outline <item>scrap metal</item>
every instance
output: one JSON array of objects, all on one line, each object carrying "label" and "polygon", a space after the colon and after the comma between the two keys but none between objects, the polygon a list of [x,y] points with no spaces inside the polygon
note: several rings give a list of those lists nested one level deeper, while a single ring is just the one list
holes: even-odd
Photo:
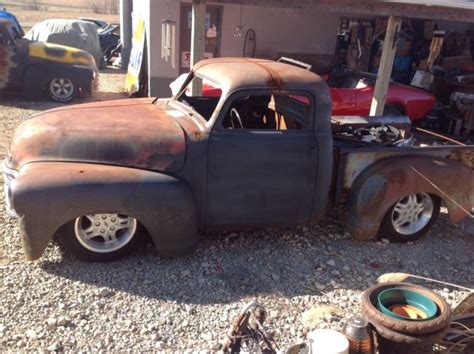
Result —
[{"label": "scrap metal", "polygon": [[244,306],[238,315],[236,315],[229,329],[226,333],[226,337],[223,344],[223,350],[235,353],[241,352],[254,353],[260,352],[265,353],[275,353],[279,350],[278,346],[272,337],[265,328],[263,324],[267,316],[266,311],[263,306],[254,300]]}]

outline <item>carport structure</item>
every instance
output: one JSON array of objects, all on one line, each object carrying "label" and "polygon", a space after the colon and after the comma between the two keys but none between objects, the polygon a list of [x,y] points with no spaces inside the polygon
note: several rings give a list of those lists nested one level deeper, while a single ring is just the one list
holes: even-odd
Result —
[{"label": "carport structure", "polygon": [[[448,20],[474,23],[474,0],[431,0],[427,1],[409,0],[356,1],[346,0],[217,0],[216,3],[241,4],[268,7],[278,7],[308,9],[315,9],[344,14],[358,15],[385,16],[389,17],[387,24],[383,50],[370,113],[372,115],[382,115],[389,85],[396,51],[395,42],[403,18],[412,18],[436,20]],[[203,36],[205,22],[206,0],[193,0],[192,13],[191,64],[193,65],[204,57],[204,40]]]}]

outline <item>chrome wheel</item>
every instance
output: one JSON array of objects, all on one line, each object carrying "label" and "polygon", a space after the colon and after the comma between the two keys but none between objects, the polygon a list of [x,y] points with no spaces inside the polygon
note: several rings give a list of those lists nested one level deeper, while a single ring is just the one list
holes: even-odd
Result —
[{"label": "chrome wheel", "polygon": [[412,235],[423,229],[430,221],[433,215],[434,205],[432,198],[427,193],[420,193],[416,194],[411,194],[399,200],[393,208],[391,219],[393,228],[401,235]]},{"label": "chrome wheel", "polygon": [[92,214],[79,217],[75,220],[74,231],[76,238],[83,247],[93,252],[100,253],[108,253],[116,251],[122,248],[130,242],[136,234],[137,228],[137,221],[135,218],[119,214]]},{"label": "chrome wheel", "polygon": [[57,79],[53,79],[50,83],[50,91],[51,93],[56,99],[61,100],[67,100],[73,97],[74,93],[74,85],[70,79],[66,78],[55,78]]}]

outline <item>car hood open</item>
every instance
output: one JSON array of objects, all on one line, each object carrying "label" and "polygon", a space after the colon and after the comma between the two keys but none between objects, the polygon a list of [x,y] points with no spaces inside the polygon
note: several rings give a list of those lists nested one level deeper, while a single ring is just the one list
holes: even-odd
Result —
[{"label": "car hood open", "polygon": [[16,131],[12,140],[8,165],[16,170],[28,163],[38,161],[59,161],[86,162],[127,166],[152,170],[170,172],[177,172],[183,167],[185,158],[185,140],[184,133],[180,125],[166,113],[166,105],[158,106],[152,103],[153,98],[129,99],[76,105],[45,111],[22,123]]}]

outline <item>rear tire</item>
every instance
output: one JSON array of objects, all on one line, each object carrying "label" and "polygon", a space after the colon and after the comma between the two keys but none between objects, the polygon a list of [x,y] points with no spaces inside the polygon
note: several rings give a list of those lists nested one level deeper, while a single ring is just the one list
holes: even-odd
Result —
[{"label": "rear tire", "polygon": [[49,96],[52,100],[59,102],[69,102],[74,99],[78,92],[78,86],[71,78],[67,77],[58,77],[52,79],[47,85],[46,89]]},{"label": "rear tire", "polygon": [[395,242],[402,242],[413,241],[418,239],[427,233],[439,216],[440,206],[440,198],[434,195],[425,193],[413,193],[400,199],[388,210],[381,223],[380,232],[380,236]]},{"label": "rear tire", "polygon": [[136,247],[141,237],[141,228],[138,222],[135,218],[119,214],[90,214],[79,217],[65,225],[59,231],[58,240],[65,250],[71,253],[77,258],[83,261],[92,262],[107,262],[117,260],[129,255]]}]

